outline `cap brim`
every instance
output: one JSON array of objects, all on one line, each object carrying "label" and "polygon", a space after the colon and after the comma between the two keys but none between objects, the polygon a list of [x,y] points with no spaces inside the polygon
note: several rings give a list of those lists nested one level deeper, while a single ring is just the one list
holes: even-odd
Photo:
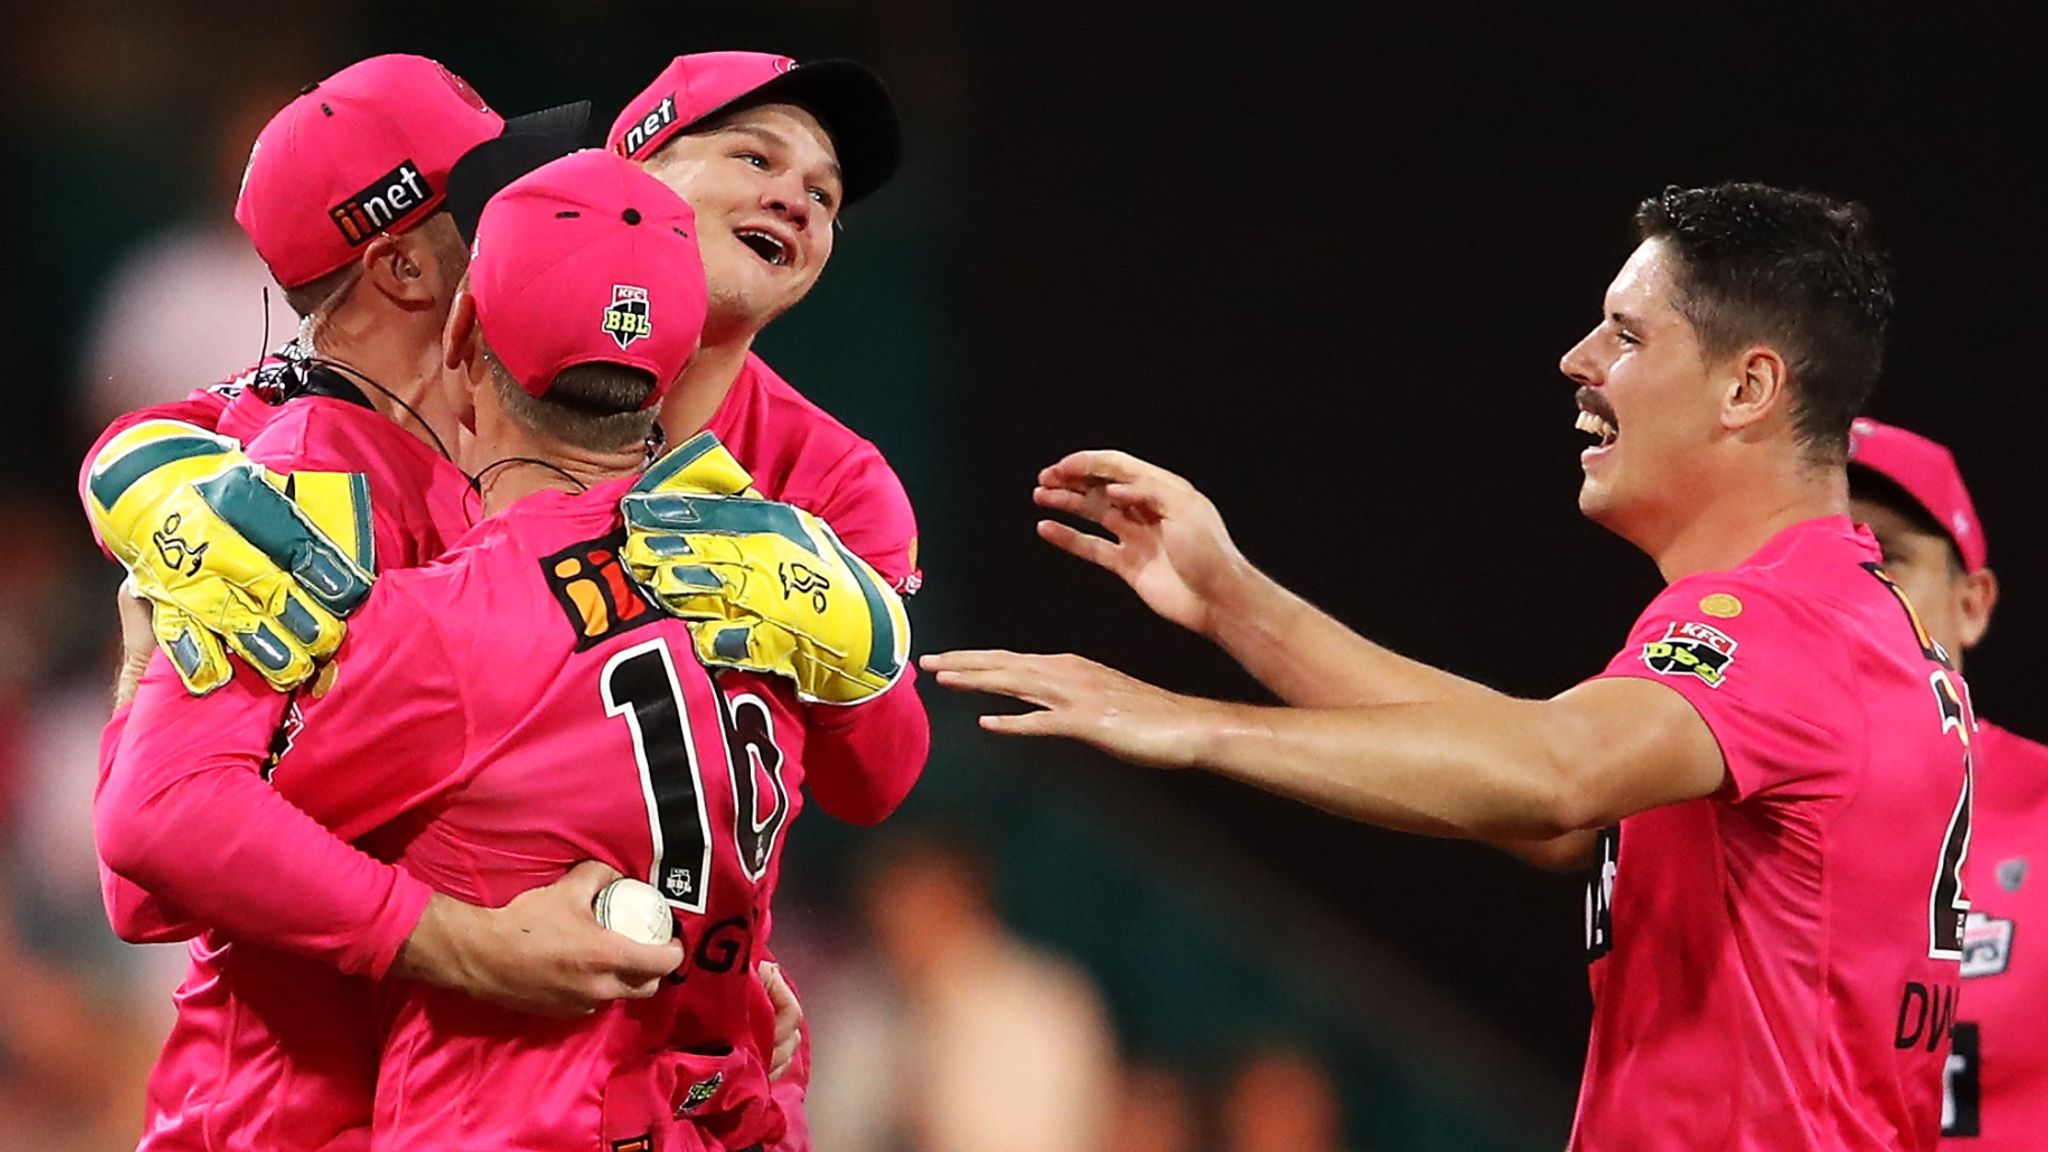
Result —
[{"label": "cap brim", "polygon": [[505,118],[503,132],[507,135],[537,135],[559,137],[581,146],[587,141],[592,107],[590,100],[580,100]]},{"label": "cap brim", "polygon": [[473,147],[451,168],[443,208],[450,214],[465,245],[474,243],[477,224],[487,202],[507,185],[550,162],[578,151],[581,143],[574,137],[510,130],[509,120],[507,133]]},{"label": "cap brim", "polygon": [[830,59],[804,63],[697,118],[683,132],[741,109],[769,103],[790,103],[804,108],[816,116],[832,139],[842,171],[844,204],[853,204],[884,186],[901,164],[901,127],[894,101],[877,73],[853,60]]}]

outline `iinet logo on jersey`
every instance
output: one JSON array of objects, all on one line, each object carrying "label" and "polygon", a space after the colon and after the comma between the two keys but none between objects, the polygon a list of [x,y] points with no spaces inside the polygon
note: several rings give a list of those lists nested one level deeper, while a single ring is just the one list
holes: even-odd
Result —
[{"label": "iinet logo on jersey", "polygon": [[351,246],[361,245],[411,211],[422,206],[434,193],[413,161],[407,159],[360,191],[330,209],[330,216]]}]

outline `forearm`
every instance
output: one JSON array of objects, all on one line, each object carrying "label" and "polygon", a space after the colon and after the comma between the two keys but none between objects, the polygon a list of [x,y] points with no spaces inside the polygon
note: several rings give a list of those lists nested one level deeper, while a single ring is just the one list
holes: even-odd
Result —
[{"label": "forearm", "polygon": [[1372,642],[1246,563],[1241,566],[1210,607],[1206,634],[1269,690],[1286,703],[1301,708],[1331,708],[1464,699],[1508,699],[1488,687],[1400,655]]},{"label": "forearm", "polygon": [[248,766],[226,763],[199,767],[150,790],[111,787],[95,810],[95,830],[102,858],[112,870],[200,921],[235,938],[311,957],[353,974],[383,975],[424,909],[429,891],[419,880],[352,847],[278,795]]},{"label": "forearm", "polygon": [[[168,905],[110,868],[103,857],[98,864],[104,908],[115,934],[129,943],[164,943],[189,939],[204,930],[204,925],[195,922],[185,913]],[[117,700],[116,709],[103,731],[100,745],[94,803],[108,780],[129,714],[127,702]]]},{"label": "forearm", "polygon": [[1199,718],[1191,727],[1194,766],[1364,822],[1406,832],[1501,841],[1550,839],[1575,830],[1580,816],[1569,756],[1541,704],[1498,696],[1489,699],[1344,709],[1279,709],[1208,703],[1196,704]]}]

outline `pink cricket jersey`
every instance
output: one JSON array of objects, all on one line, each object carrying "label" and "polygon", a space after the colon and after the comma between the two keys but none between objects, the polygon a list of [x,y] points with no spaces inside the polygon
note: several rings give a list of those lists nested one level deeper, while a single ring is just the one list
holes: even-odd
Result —
[{"label": "pink cricket jersey", "polygon": [[[765,899],[762,882],[776,862],[792,806],[773,723],[743,695],[725,697],[695,659],[686,625],[644,601],[618,565],[620,480],[578,496],[538,492],[482,524],[435,565],[386,575],[354,619],[325,692],[300,696],[291,743],[269,775],[281,794],[346,838],[391,832],[405,868],[437,889],[469,902],[496,907],[591,857],[656,885],[676,911],[688,957],[678,979],[652,1000],[620,1002],[578,1021],[547,1021],[403,981],[384,986],[380,1014],[388,1023],[377,1092],[375,1142],[393,1148],[595,1149],[647,1137],[655,1148],[694,1148],[701,1132],[737,1148],[782,1134],[760,1067],[772,1039],[772,1020],[751,976]],[[199,701],[161,694],[137,700],[131,731],[144,727],[186,755],[253,768],[264,750],[248,738],[222,739]],[[264,691],[245,677],[220,692],[248,696]]]},{"label": "pink cricket jersey", "polygon": [[[426,884],[336,839],[251,771],[169,779],[150,770],[172,753],[146,719],[171,698],[200,715],[208,737],[269,747],[287,703],[244,669],[245,690],[191,700],[161,654],[147,675],[135,709],[115,716],[104,739],[95,817],[108,912],[117,932],[131,940],[191,939],[191,970],[176,994],[177,1018],[148,1085],[143,1150],[333,1149],[366,1146],[377,1052],[367,980],[386,971],[429,897]],[[309,396],[276,407],[242,391],[220,409],[220,431],[248,435],[247,454],[278,471],[323,470],[365,472],[372,492],[374,537],[381,566],[420,564],[466,528],[467,481],[455,467],[379,413],[341,400]],[[322,876],[315,893],[280,876]]]},{"label": "pink cricket jersey", "polygon": [[2048,928],[2048,875],[2033,872],[2036,861],[2048,867],[2048,747],[1982,722],[1972,751],[1975,771],[1972,835],[1963,875],[1971,906],[1965,930],[1961,998],[1947,1070],[1943,1120],[1944,1148],[1982,1152],[2016,1152],[2041,1148],[2048,1137],[2048,967],[2040,953]]},{"label": "pink cricket jersey", "polygon": [[863,439],[798,392],[756,355],[749,353],[732,388],[706,426],[752,474],[758,488],[771,499],[793,504],[825,520],[848,548],[874,566],[903,593],[914,593],[921,584],[917,531],[910,503],[899,479],[873,443]]},{"label": "pink cricket jersey", "polygon": [[1789,526],[1735,569],[1680,579],[1653,601],[1603,676],[1641,677],[1673,688],[1698,710],[1721,747],[1729,776],[1718,794],[1637,814],[1602,832],[1587,908],[1593,1022],[1572,1147],[1581,1150],[1931,1150],[1938,1139],[1942,1070],[1955,1017],[1965,901],[1958,876],[1968,832],[1968,745],[1972,734],[1965,690],[1878,566],[1879,551],[1867,533],[1838,515]]},{"label": "pink cricket jersey", "polygon": [[[706,425],[754,476],[757,488],[770,498],[794,504],[824,519],[847,546],[909,596],[922,585],[916,524],[904,486],[873,443],[857,435],[783,380],[757,355],[749,354],[731,391]],[[894,810],[917,780],[929,751],[929,722],[914,685],[915,668],[906,668],[901,681],[878,701],[854,710],[802,705],[782,680],[765,681],[756,694],[783,733],[800,733],[807,746],[784,751],[801,769],[803,781],[825,812],[857,824],[874,824]],[[778,1152],[805,1152],[810,1147],[800,1105],[809,1081],[809,1039],[807,1033],[794,1067],[772,1086],[790,1122],[790,1133],[776,1145]],[[743,679],[720,677],[729,693],[743,689]],[[801,794],[793,782],[790,795],[799,805]],[[776,876],[765,881],[772,892]]]}]

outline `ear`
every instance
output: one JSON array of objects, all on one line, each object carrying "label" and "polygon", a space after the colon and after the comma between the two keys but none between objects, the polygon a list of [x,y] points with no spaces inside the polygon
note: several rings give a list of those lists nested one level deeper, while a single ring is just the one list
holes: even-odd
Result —
[{"label": "ear", "polygon": [[1986,568],[1959,578],[1961,585],[1956,599],[1958,636],[1959,645],[1966,650],[1977,644],[1987,630],[1998,599],[1999,591],[1998,581],[1992,570]]},{"label": "ear", "polygon": [[477,324],[474,300],[465,284],[457,290],[449,312],[442,338],[444,368],[453,371],[464,371],[481,360],[479,343],[480,329]]},{"label": "ear", "polygon": [[1774,413],[1787,410],[1790,399],[1787,389],[1788,369],[1782,357],[1768,346],[1751,347],[1730,360],[1731,371],[1721,405],[1722,425],[1732,431],[1740,431],[1756,426]]},{"label": "ear", "polygon": [[365,269],[364,280],[401,307],[415,309],[430,306],[434,303],[434,287],[422,261],[426,258],[413,232],[400,237],[381,234],[371,239],[362,256]]}]

